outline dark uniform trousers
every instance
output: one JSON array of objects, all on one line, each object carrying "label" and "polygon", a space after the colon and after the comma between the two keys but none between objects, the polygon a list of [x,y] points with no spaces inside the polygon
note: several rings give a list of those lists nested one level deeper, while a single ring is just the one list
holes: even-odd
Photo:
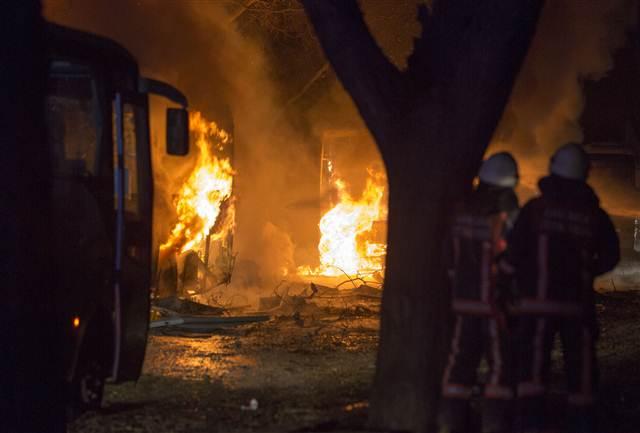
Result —
[{"label": "dark uniform trousers", "polygon": [[594,393],[598,376],[595,354],[595,330],[593,324],[575,317],[549,316],[521,316],[518,321],[518,352],[517,417],[518,431],[524,433],[544,431],[545,398],[549,376],[551,353],[556,335],[560,334],[564,357],[564,367],[567,380],[569,428],[573,432],[592,432]]},{"label": "dark uniform trousers", "polygon": [[469,416],[469,403],[473,388],[477,382],[477,373],[481,360],[485,355],[489,366],[489,370],[484,389],[484,403],[482,424],[484,432],[496,432],[509,431],[510,422],[509,418],[510,410],[514,397],[512,369],[512,355],[509,351],[508,336],[498,325],[497,321],[491,316],[457,314],[454,327],[450,352],[443,378],[440,417],[440,425],[448,427],[450,431],[468,432],[470,423]]}]

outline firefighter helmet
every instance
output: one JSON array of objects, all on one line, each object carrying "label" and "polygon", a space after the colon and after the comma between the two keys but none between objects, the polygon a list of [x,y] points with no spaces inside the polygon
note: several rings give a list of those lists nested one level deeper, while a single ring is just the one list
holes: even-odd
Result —
[{"label": "firefighter helmet", "polygon": [[487,184],[496,186],[512,188],[517,185],[519,177],[517,163],[511,154],[507,152],[500,152],[492,155],[483,161],[478,174],[480,181]]},{"label": "firefighter helmet", "polygon": [[582,146],[576,143],[568,143],[557,150],[551,158],[549,168],[551,174],[570,179],[579,180],[587,180],[590,164],[588,155]]}]

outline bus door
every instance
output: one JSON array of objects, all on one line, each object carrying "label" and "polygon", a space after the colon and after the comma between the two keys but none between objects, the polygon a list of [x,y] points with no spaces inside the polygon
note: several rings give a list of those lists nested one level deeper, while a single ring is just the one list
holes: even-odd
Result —
[{"label": "bus door", "polygon": [[152,182],[149,137],[147,96],[142,94],[121,92],[115,94],[113,104],[114,138],[113,142],[115,193],[114,202],[116,214],[116,242],[114,296],[115,312],[114,359],[112,379],[117,382],[125,380],[134,380],[138,378],[142,367],[146,345],[149,319],[151,272],[152,202]]}]

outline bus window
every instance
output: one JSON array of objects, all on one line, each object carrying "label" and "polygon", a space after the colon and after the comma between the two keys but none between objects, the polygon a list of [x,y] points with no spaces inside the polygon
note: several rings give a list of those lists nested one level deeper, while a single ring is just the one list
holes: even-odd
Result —
[{"label": "bus window", "polygon": [[72,177],[96,175],[97,166],[96,162],[98,142],[100,135],[100,113],[96,90],[95,81],[87,67],[65,62],[58,61],[52,62],[48,81],[48,92],[46,100],[46,117],[49,143],[53,159],[53,172],[55,176]]}]

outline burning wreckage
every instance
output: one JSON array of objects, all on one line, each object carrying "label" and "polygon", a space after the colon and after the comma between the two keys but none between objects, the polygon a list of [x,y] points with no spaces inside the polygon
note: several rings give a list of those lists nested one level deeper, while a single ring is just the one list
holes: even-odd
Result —
[{"label": "burning wreckage", "polygon": [[343,308],[354,306],[378,312],[384,277],[384,263],[386,251],[386,176],[382,169],[367,168],[362,192],[359,198],[350,194],[349,185],[336,166],[336,156],[344,139],[357,140],[358,134],[351,131],[330,132],[323,137],[320,176],[320,195],[323,199],[323,213],[319,220],[318,266],[299,266],[294,276],[283,270],[282,279],[268,296],[260,296],[252,306],[247,296],[229,291],[236,258],[233,248],[235,225],[235,201],[233,187],[233,140],[231,134],[196,112],[190,116],[191,138],[198,152],[197,162],[173,200],[177,220],[164,243],[159,246],[151,328],[173,328],[182,331],[206,332],[226,327],[267,320],[273,316],[289,315],[300,321],[300,315],[310,311],[317,313],[319,307],[332,308],[338,301]]},{"label": "burning wreckage", "polygon": [[[231,144],[231,136],[213,122],[207,122],[200,113],[196,112],[190,115],[190,130],[198,152],[198,158],[195,166],[175,197],[174,202],[177,220],[167,240],[160,246],[158,254],[156,292],[159,297],[174,296],[189,296],[230,281],[235,258],[232,253],[235,216],[232,192],[233,186],[233,173],[231,156],[224,156]],[[183,270],[178,279],[178,268]]]}]

